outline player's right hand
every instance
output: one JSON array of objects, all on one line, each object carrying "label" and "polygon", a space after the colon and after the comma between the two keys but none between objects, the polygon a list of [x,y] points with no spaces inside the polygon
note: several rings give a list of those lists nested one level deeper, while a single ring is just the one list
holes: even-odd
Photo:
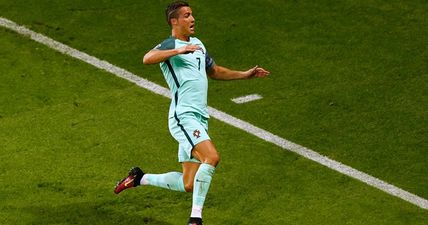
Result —
[{"label": "player's right hand", "polygon": [[201,47],[197,45],[187,45],[177,49],[180,55],[181,54],[187,54],[192,53],[199,49],[201,49]]}]

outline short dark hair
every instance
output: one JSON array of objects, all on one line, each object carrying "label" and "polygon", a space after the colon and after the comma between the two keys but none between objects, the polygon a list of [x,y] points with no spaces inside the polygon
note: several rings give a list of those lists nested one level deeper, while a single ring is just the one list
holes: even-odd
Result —
[{"label": "short dark hair", "polygon": [[173,18],[178,18],[178,10],[183,7],[189,7],[189,5],[187,2],[183,1],[175,1],[171,3],[170,3],[167,7],[165,11],[167,21],[170,26],[171,26],[171,24],[170,20]]}]

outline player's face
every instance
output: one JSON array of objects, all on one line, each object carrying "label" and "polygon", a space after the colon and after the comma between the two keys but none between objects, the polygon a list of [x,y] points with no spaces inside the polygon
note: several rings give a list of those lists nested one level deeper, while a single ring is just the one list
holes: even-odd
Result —
[{"label": "player's face", "polygon": [[179,10],[179,16],[177,20],[177,27],[182,35],[187,36],[193,35],[195,32],[194,28],[195,26],[195,20],[192,14],[192,11],[190,7],[181,7]]}]

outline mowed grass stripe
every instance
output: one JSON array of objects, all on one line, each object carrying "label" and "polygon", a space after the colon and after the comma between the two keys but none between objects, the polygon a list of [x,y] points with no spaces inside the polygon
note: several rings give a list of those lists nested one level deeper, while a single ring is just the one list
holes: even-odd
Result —
[{"label": "mowed grass stripe", "polygon": [[[210,115],[219,120],[245,131],[282,148],[296,153],[306,158],[321,164],[341,173],[359,180],[369,185],[377,188],[385,192],[409,202],[424,209],[428,209],[428,200],[420,197],[365,173],[322,155],[312,150],[287,140],[239,119],[225,113],[209,106]],[[170,94],[168,89],[142,78],[130,72],[92,56],[63,44],[43,35],[30,30],[24,26],[20,26],[10,20],[0,17],[0,25],[30,38],[55,50],[83,61],[96,67],[114,74],[137,85],[160,95],[170,98]]]}]

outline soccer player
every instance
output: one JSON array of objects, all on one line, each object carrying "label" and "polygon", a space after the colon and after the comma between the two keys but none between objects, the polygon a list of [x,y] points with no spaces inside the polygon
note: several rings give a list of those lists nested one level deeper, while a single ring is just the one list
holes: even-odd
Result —
[{"label": "soccer player", "polygon": [[165,79],[171,91],[172,99],[169,111],[169,128],[171,135],[178,141],[178,159],[182,166],[182,172],[172,172],[161,174],[151,174],[145,173],[138,167],[132,168],[127,175],[116,187],[114,191],[117,194],[126,189],[142,185],[150,185],[182,192],[193,192],[192,209],[188,225],[202,225],[202,208],[216,167],[220,160],[220,156],[208,134],[207,88],[208,89],[207,75],[214,79],[223,80],[244,79],[267,76],[269,72],[262,68],[257,66],[245,71],[236,71],[217,65],[209,55],[203,43],[195,37],[195,19],[187,2],[177,1],[169,4],[166,9],[166,19],[172,30],[171,36],[162,42],[153,49],[146,53],[143,59],[144,64],[159,64]]}]

